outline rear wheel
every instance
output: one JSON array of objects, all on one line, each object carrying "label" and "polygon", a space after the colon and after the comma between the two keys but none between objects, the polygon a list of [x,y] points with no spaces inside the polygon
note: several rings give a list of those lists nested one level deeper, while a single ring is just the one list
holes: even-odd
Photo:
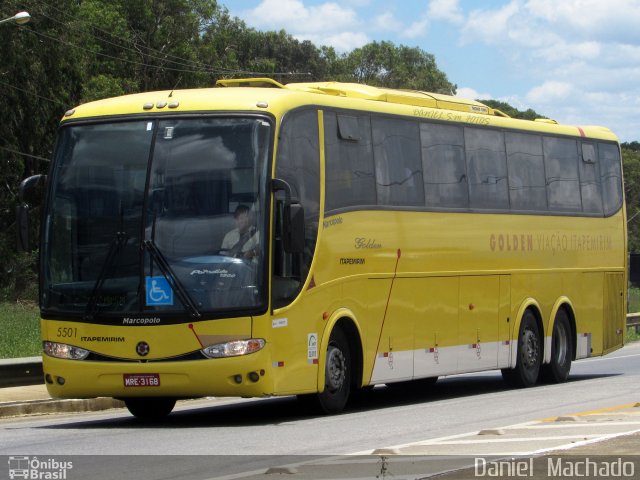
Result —
[{"label": "rear wheel", "polygon": [[504,379],[509,385],[519,387],[530,387],[536,384],[540,371],[540,367],[542,359],[542,346],[538,327],[535,316],[529,309],[524,315],[520,327],[517,348],[517,359],[515,369],[503,369],[502,374]]},{"label": "rear wheel", "polygon": [[570,372],[573,353],[573,346],[570,323],[566,310],[562,309],[557,312],[552,335],[551,356],[550,363],[542,366],[542,379],[547,382],[552,383],[561,383],[566,381]]},{"label": "rear wheel", "polygon": [[124,401],[127,408],[131,414],[140,419],[149,421],[154,420],[159,420],[169,415],[173,409],[176,403],[176,398],[158,397],[137,397],[135,398],[125,398]]}]

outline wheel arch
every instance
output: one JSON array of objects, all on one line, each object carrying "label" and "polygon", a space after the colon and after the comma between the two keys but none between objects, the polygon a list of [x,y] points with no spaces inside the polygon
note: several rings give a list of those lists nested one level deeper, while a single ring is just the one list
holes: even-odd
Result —
[{"label": "wheel arch", "polygon": [[545,349],[543,363],[546,364],[551,361],[551,348],[552,336],[558,312],[564,310],[568,317],[571,331],[572,353],[572,360],[576,360],[577,336],[577,332],[575,314],[575,309],[570,299],[566,296],[562,296],[557,299],[553,307],[551,312],[548,331],[549,335],[544,338]]},{"label": "wheel arch", "polygon": [[521,303],[516,317],[517,319],[514,326],[511,343],[512,344],[511,353],[511,366],[512,368],[516,366],[517,358],[517,350],[520,327],[525,314],[527,311],[531,311],[534,316],[540,334],[542,338],[540,338],[540,344],[543,349],[543,359],[545,358],[547,349],[545,343],[544,328],[542,318],[541,308],[538,302],[532,298],[527,298]]},{"label": "wheel arch", "polygon": [[363,373],[364,359],[362,343],[362,332],[355,315],[351,310],[344,308],[335,311],[328,319],[323,332],[318,355],[318,392],[323,392],[325,383],[325,371],[326,355],[330,337],[334,329],[338,328],[342,330],[347,340],[350,352],[353,371],[351,378],[353,386],[360,387],[363,381]]}]

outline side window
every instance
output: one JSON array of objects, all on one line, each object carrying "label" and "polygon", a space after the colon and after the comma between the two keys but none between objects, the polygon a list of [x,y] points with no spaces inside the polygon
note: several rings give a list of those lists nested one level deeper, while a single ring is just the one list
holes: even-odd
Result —
[{"label": "side window", "polygon": [[320,197],[318,114],[316,110],[303,110],[288,114],[284,119],[280,134],[276,168],[276,177],[286,181],[292,188],[292,193],[304,208],[305,228],[305,248],[303,253],[294,255],[284,252],[281,237],[283,225],[283,199],[279,194],[275,201],[274,256],[274,274],[272,284],[273,305],[277,308],[285,305],[294,299],[306,280],[314,253],[318,229]]},{"label": "side window", "polygon": [[325,128],[326,190],[325,211],[329,211],[337,209],[363,205],[376,205],[376,191],[372,149],[370,120],[368,116],[361,116],[337,114],[333,112],[325,112],[324,119]]},{"label": "side window", "polygon": [[622,205],[623,194],[620,152],[618,146],[613,144],[600,143],[598,146],[598,156],[600,163],[600,171],[603,194],[604,215],[611,215],[619,210]]},{"label": "side window", "polygon": [[420,127],[420,136],[421,140],[425,197],[426,207],[468,208],[469,203],[464,146],[463,128],[456,126],[440,125],[436,124],[422,123]]},{"label": "side window", "polygon": [[577,142],[573,139],[569,139],[550,137],[543,137],[543,146],[545,158],[545,169],[547,184],[548,203],[550,210],[561,212],[578,212],[582,211],[578,170]]},{"label": "side window", "polygon": [[469,181],[470,203],[472,208],[487,209],[508,209],[509,205],[507,185],[507,174],[505,148],[503,133],[499,131],[475,128],[465,128],[465,145],[467,164],[467,172]]},{"label": "side window", "polygon": [[412,121],[373,117],[372,121],[373,141],[373,149],[376,173],[377,204],[382,205],[405,206],[424,206],[424,189],[420,151],[420,141],[418,123]]},{"label": "side window", "polygon": [[582,201],[583,211],[587,213],[591,213],[603,215],[603,208],[601,194],[601,181],[599,169],[600,162],[597,159],[595,143],[581,143],[582,154],[579,162],[580,186]]},{"label": "side window", "polygon": [[542,147],[542,141],[541,136],[516,133],[506,133],[505,137],[509,182],[509,199],[512,210],[533,211],[547,211],[547,202],[543,152]]}]

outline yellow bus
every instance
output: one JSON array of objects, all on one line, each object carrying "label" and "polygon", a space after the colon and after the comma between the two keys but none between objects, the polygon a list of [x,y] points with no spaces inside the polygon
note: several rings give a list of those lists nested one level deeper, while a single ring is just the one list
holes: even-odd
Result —
[{"label": "yellow bus", "polygon": [[177,399],[210,396],[299,395],[326,413],[341,412],[352,394],[368,386],[413,381],[418,389],[442,376],[500,368],[507,383],[528,388],[541,381],[565,382],[573,360],[606,354],[622,346],[626,306],[626,228],[620,150],[616,137],[606,128],[513,119],[480,103],[451,96],[332,82],[282,84],[269,79],[220,80],[215,88],[143,93],[89,103],[65,112],[47,182],[47,198],[42,228],[40,304],[45,379],[50,395],[59,398],[107,396],[124,399],[131,413],[144,419],[169,415]]}]

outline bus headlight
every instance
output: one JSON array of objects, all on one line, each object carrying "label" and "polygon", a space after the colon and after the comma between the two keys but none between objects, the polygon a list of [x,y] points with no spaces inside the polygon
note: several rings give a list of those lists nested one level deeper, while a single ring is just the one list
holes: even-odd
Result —
[{"label": "bus headlight", "polygon": [[79,360],[84,360],[88,356],[90,352],[82,348],[56,342],[44,341],[43,344],[43,349],[45,354],[52,357],[64,359]]},{"label": "bus headlight", "polygon": [[246,340],[241,340],[208,346],[200,351],[208,358],[220,358],[238,356],[254,353],[262,349],[266,343],[264,339],[250,339]]}]

